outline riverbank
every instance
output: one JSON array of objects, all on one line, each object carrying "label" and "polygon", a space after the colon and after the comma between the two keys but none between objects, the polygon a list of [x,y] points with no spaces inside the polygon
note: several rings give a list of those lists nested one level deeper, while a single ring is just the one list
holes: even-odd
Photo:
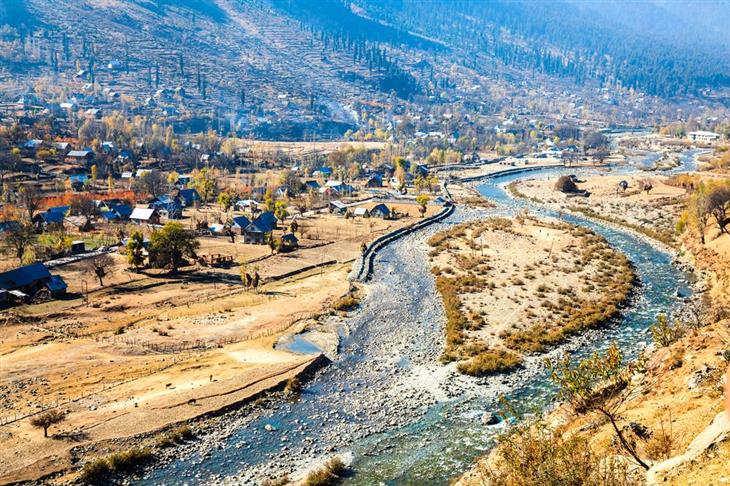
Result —
[{"label": "riverbank", "polygon": [[[730,238],[708,228],[707,244],[700,244],[696,235],[687,232],[677,238],[677,247],[681,247],[685,269],[691,265],[698,279],[691,299],[685,299],[682,308],[668,316],[669,330],[655,336],[654,342],[643,354],[643,364],[632,377],[620,412],[621,423],[635,441],[638,454],[652,467],[646,474],[647,484],[722,484],[730,480],[727,458],[730,454],[730,423],[722,405],[722,386],[727,377],[727,338],[730,321],[727,314],[730,287]],[[617,453],[615,436],[609,423],[592,414],[572,415],[564,405],[547,415],[547,424],[558,437],[585,438],[587,447],[598,457],[613,457]],[[457,485],[483,485],[486,463],[493,469],[500,452],[498,448],[460,479]],[[513,185],[513,195],[550,203],[545,193],[536,196],[540,189],[547,190],[549,181],[526,181]],[[632,218],[650,206],[639,196],[632,202],[635,208],[613,209],[626,218]],[[592,187],[611,187],[616,180],[592,181]],[[643,484],[644,472],[637,471]],[[669,216],[676,217],[679,211],[672,211]],[[639,431],[639,436],[630,431]]]}]

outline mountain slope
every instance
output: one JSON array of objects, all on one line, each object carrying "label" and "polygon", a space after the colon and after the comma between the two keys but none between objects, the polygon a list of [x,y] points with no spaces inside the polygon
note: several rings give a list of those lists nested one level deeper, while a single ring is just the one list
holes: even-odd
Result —
[{"label": "mountain slope", "polygon": [[[109,88],[127,97],[127,103],[139,105],[162,89],[183,88],[185,95],[177,107],[187,113],[227,119],[244,131],[261,125],[334,123],[341,132],[357,123],[357,102],[388,104],[399,100],[426,105],[458,100],[494,110],[520,103],[515,93],[540,88],[551,98],[570,92],[595,98],[596,88],[606,88],[612,103],[620,103],[629,89],[661,97],[705,96],[707,89],[730,87],[730,63],[724,49],[699,36],[695,42],[685,41],[697,31],[696,23],[682,27],[680,14],[653,1],[634,6],[628,1],[624,10],[659,19],[671,29],[684,29],[675,43],[659,32],[642,29],[646,22],[634,22],[619,9],[568,0],[541,2],[497,0],[478,2],[466,0],[266,0],[6,0],[0,4],[0,24],[7,23],[0,36],[0,94],[17,95],[42,78],[45,84],[75,93],[90,79],[73,77],[82,68],[100,89]],[[120,61],[113,70],[107,67],[111,60]]]}]

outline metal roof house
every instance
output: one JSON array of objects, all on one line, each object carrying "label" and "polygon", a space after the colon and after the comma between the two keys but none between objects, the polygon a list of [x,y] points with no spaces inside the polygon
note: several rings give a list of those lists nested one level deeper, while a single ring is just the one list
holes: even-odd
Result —
[{"label": "metal roof house", "polygon": [[265,212],[260,215],[250,224],[243,230],[244,243],[249,244],[266,244],[267,236],[271,234],[276,227],[277,219],[272,212]]},{"label": "metal roof house", "polygon": [[154,208],[134,208],[130,216],[131,221],[137,224],[160,224],[160,216],[158,211]]},{"label": "metal roof house", "polygon": [[242,236],[245,229],[252,223],[247,217],[243,216],[237,216],[232,218],[232,224],[231,228],[236,231],[239,231]]},{"label": "metal roof house", "polygon": [[76,162],[88,162],[93,160],[95,154],[92,150],[87,149],[83,150],[75,150],[69,151],[65,158],[69,161]]},{"label": "metal roof house", "polygon": [[56,297],[66,293],[67,286],[61,277],[52,275],[42,263],[37,263],[21,267],[0,274],[0,288],[8,292],[15,293],[19,292],[29,297],[43,298],[48,297]]},{"label": "metal roof house", "polygon": [[179,190],[178,198],[185,207],[189,207],[202,200],[197,190],[193,188],[183,189]]},{"label": "metal roof house", "polygon": [[377,217],[385,219],[389,218],[391,213],[390,209],[384,204],[380,203],[374,207],[370,210],[370,217]]},{"label": "metal roof house", "polygon": [[21,228],[21,224],[17,221],[13,220],[6,221],[0,221],[0,234],[7,232],[11,232],[19,230]]}]

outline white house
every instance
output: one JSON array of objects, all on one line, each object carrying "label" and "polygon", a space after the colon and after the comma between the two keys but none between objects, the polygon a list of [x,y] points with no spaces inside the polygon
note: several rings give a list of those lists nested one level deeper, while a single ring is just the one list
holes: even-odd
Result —
[{"label": "white house", "polygon": [[720,135],[716,133],[707,131],[694,131],[688,133],[688,137],[693,141],[711,142],[716,141],[720,139]]}]

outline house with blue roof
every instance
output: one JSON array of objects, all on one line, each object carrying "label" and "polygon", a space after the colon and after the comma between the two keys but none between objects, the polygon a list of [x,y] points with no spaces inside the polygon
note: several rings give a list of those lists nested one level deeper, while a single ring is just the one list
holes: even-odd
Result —
[{"label": "house with blue roof", "polygon": [[325,178],[329,178],[332,174],[333,172],[331,168],[323,166],[316,170],[312,173],[313,177],[316,177],[321,176]]},{"label": "house with blue roof", "polygon": [[64,221],[65,215],[65,211],[53,211],[49,210],[37,214],[33,217],[33,221],[35,224],[43,229],[47,229],[50,227],[58,227],[62,226]]},{"label": "house with blue roof", "polygon": [[125,221],[129,219],[134,209],[130,206],[122,204],[113,204],[107,206],[107,210],[101,212],[101,216],[107,221]]},{"label": "house with blue roof", "polygon": [[0,290],[19,296],[26,296],[27,298],[56,297],[65,294],[67,290],[67,286],[64,280],[59,276],[52,275],[42,262],[29,265],[17,268],[6,272],[0,273]]},{"label": "house with blue roof", "polygon": [[277,225],[277,219],[272,212],[268,211],[261,214],[245,228],[243,233],[244,239],[244,243],[249,244],[265,244],[271,236]]},{"label": "house with blue roof", "polygon": [[231,229],[238,232],[242,235],[244,234],[244,230],[252,223],[247,217],[243,216],[236,216],[232,218],[232,222]]},{"label": "house with blue roof", "polygon": [[202,200],[197,190],[193,188],[189,188],[187,189],[180,189],[179,193],[177,198],[181,204],[185,207],[191,207],[196,203]]}]

